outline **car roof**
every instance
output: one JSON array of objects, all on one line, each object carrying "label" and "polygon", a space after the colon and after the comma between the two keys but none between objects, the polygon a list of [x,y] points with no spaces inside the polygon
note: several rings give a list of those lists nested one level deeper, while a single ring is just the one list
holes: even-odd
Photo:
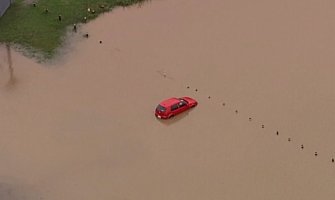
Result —
[{"label": "car roof", "polygon": [[161,106],[168,107],[172,105],[180,102],[180,100],[179,99],[174,97],[175,98],[170,98],[165,100],[160,103]]}]

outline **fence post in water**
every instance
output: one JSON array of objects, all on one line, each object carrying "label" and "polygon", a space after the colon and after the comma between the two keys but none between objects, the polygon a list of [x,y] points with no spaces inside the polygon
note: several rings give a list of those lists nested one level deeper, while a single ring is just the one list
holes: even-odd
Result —
[{"label": "fence post in water", "polygon": [[8,60],[9,77],[10,79],[9,78],[9,83],[12,83],[14,80],[14,70],[12,64],[12,60],[11,53],[10,44],[8,43],[6,43],[7,56]]}]

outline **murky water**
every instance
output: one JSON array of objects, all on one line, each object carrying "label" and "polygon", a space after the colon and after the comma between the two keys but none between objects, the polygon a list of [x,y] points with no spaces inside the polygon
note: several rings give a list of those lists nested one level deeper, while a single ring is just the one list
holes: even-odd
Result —
[{"label": "murky water", "polygon": [[[150,199],[171,200],[181,199],[332,199],[335,194],[335,164],[330,161],[335,155],[334,119],[335,107],[334,79],[335,65],[334,3],[330,1],[255,1],[210,0],[205,2],[198,0],[157,0],[138,8],[117,9],[80,28],[72,43],[64,50],[65,55],[49,64],[39,64],[11,50],[12,70],[8,70],[8,53],[4,45],[0,50],[0,200],[34,199],[59,200],[87,199],[146,200]],[[167,97],[190,95],[199,101],[198,107],[170,121],[162,122],[155,119],[153,110],[158,102]],[[87,32],[91,35],[87,39],[80,35]]]}]

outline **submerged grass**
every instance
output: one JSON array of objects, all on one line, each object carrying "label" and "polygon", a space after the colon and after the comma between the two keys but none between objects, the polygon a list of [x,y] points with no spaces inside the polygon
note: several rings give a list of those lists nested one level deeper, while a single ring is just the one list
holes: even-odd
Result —
[{"label": "submerged grass", "polygon": [[[12,43],[20,45],[34,52],[38,52],[42,54],[44,58],[50,58],[54,55],[56,50],[62,43],[62,37],[65,35],[67,27],[76,23],[84,22],[84,17],[86,17],[88,21],[94,19],[101,13],[109,11],[113,8],[119,6],[128,6],[137,3],[142,3],[147,0],[37,0],[35,5],[23,0],[16,0],[6,12],[4,16],[0,17],[0,43]],[[62,20],[59,22],[59,15],[61,15]],[[87,12],[89,7],[92,12]]]}]

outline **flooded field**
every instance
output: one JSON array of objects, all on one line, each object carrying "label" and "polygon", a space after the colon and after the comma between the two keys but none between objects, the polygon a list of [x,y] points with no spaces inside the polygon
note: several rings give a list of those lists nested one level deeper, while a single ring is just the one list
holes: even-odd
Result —
[{"label": "flooded field", "polygon": [[[55,60],[48,63],[40,64],[3,45],[0,52],[0,200],[69,200],[80,199],[151,200],[258,199],[311,199],[333,199],[335,195],[335,163],[331,161],[335,156],[335,83],[334,78],[335,26],[335,3],[328,1],[280,1],[186,0],[156,0],[145,4],[141,7],[120,8],[80,27],[77,34],[71,36],[71,41]],[[168,121],[158,121],[153,114],[156,105],[162,100],[172,96],[191,96],[199,101],[198,107]],[[89,33],[88,39],[81,36],[85,33]]]}]

